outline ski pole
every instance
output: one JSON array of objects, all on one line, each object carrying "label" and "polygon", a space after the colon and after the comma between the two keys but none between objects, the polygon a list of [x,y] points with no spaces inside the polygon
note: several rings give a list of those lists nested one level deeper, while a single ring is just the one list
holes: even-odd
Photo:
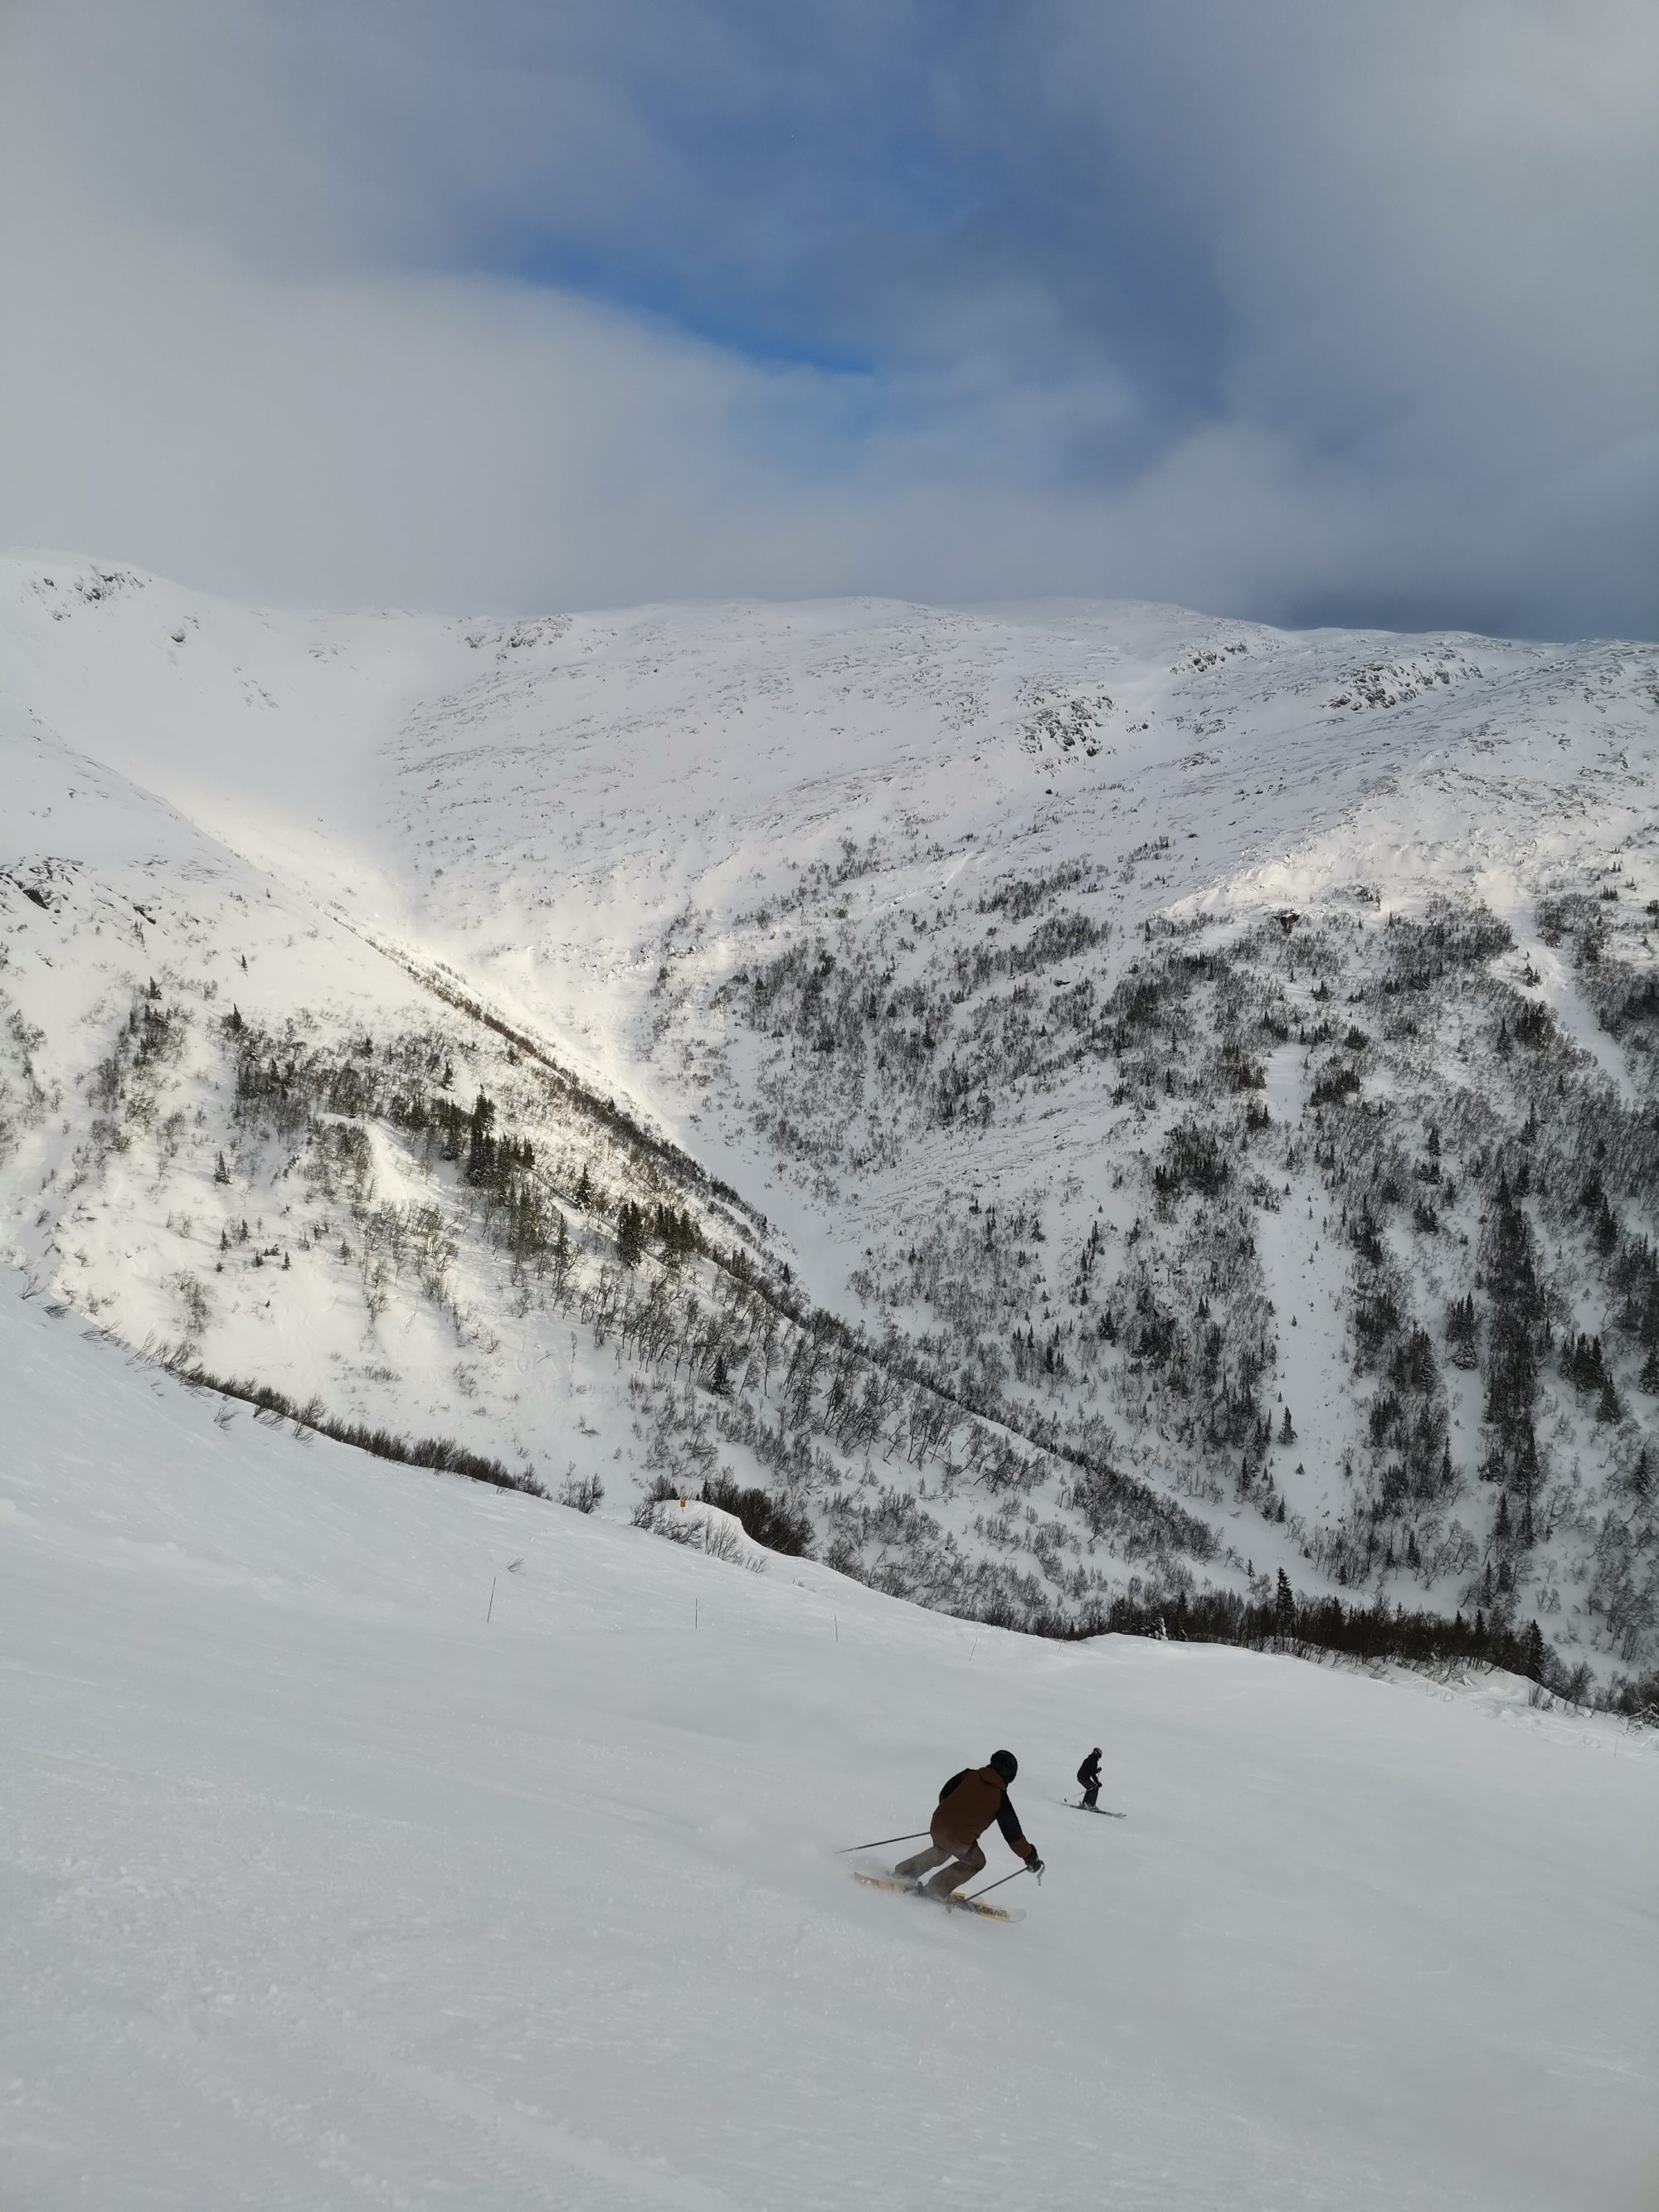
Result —
[{"label": "ski pole", "polygon": [[842,1847],[833,1855],[848,1855],[852,1852],[879,1847],[884,1844],[901,1841],[919,1839],[930,1832],[914,1832],[910,1834],[879,1839],[854,1846]]},{"label": "ski pole", "polygon": [[1011,1881],[1034,1870],[1028,1865],[1023,1865],[1012,1875],[1006,1876],[963,1899],[962,1902],[969,1903]]}]

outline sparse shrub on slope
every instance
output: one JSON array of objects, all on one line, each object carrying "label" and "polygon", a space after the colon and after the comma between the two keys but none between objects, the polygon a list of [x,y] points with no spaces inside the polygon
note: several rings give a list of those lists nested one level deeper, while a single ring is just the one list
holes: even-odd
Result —
[{"label": "sparse shrub on slope", "polygon": [[332,1418],[315,1398],[302,1406],[265,1383],[216,1376],[191,1362],[185,1353],[162,1355],[162,1364],[191,1387],[207,1389],[252,1406],[257,1414],[291,1422],[298,1431],[312,1431],[380,1458],[440,1472],[451,1473],[495,1487],[544,1498],[548,1493],[529,1469],[514,1472],[499,1461],[442,1438],[410,1439],[377,1426]]},{"label": "sparse shrub on slope", "polygon": [[811,1556],[812,1539],[811,1522],[805,1514],[795,1511],[757,1487],[740,1486],[729,1477],[720,1475],[704,1480],[701,1494],[704,1501],[735,1516],[752,1540],[769,1549],[789,1556]]}]

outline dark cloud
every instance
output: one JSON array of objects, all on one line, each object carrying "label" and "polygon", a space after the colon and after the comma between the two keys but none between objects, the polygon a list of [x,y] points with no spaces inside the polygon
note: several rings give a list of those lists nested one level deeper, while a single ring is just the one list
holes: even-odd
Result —
[{"label": "dark cloud", "polygon": [[44,1],[10,16],[0,103],[0,268],[21,340],[0,356],[0,527],[9,538],[105,550],[250,596],[519,606],[730,592],[890,592],[915,598],[1133,593],[1281,618],[1651,634],[1658,600],[1659,135],[1652,131],[1659,16],[1626,0],[1468,0],[1457,9],[1416,0],[895,0],[780,9],[769,0],[154,0],[147,8]]}]

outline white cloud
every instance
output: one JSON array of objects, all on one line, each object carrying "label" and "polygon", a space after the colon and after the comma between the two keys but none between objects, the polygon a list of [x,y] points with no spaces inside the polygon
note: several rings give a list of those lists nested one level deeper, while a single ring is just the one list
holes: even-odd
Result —
[{"label": "white cloud", "polygon": [[[1565,629],[1652,629],[1659,326],[1652,92],[1659,21],[1625,0],[1360,3],[1174,0],[1155,10],[1042,5],[998,14],[998,34],[928,46],[942,18],[923,0],[782,20],[744,6],[441,7],[434,1],[153,0],[151,6],[39,4],[11,17],[0,76],[0,270],[12,340],[0,355],[0,536],[126,557],[238,595],[523,608],[665,596],[872,589],[938,598],[1054,592],[1136,593],[1279,617],[1316,611]],[[707,325],[819,313],[822,338],[868,356],[868,373],[775,367],[653,317],[488,270],[544,233],[708,306]],[[945,182],[909,178],[908,128]]]}]

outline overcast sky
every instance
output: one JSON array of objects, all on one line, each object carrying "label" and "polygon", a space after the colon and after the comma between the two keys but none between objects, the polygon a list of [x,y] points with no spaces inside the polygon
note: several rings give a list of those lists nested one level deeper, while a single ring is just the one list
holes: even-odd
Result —
[{"label": "overcast sky", "polygon": [[1164,599],[1273,620],[1654,636],[1659,612],[1659,6],[1638,0],[0,0],[0,541],[124,558],[236,597],[524,611],[672,597],[878,592],[932,600],[1063,594]]}]

